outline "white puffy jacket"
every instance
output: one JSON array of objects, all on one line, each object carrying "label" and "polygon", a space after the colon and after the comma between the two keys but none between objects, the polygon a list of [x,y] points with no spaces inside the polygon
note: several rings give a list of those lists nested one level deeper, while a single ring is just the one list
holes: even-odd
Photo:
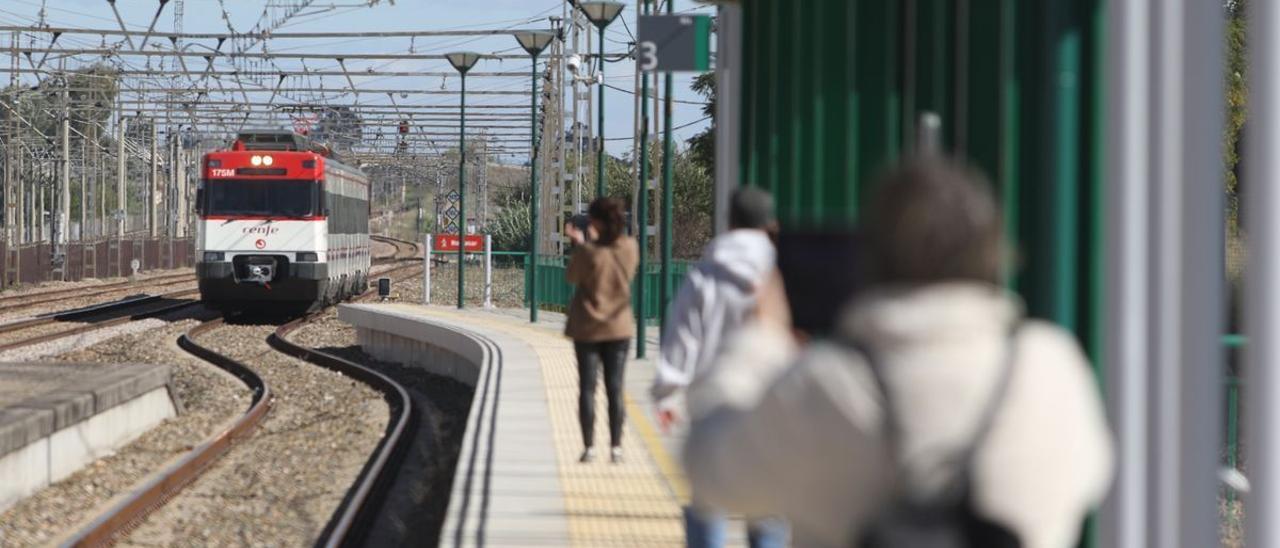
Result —
[{"label": "white puffy jacket", "polygon": [[673,396],[690,384],[695,376],[708,365],[720,350],[722,341],[737,331],[755,308],[757,289],[775,268],[775,248],[765,232],[758,230],[738,229],[729,231],[713,239],[706,247],[702,258],[690,272],[669,310],[651,393],[656,404],[661,407],[669,405]]},{"label": "white puffy jacket", "polygon": [[[995,287],[957,282],[900,292],[880,292],[867,296],[843,315],[839,331],[878,354],[901,423],[910,484],[921,489],[936,488],[957,472],[945,456],[967,444],[998,377],[1011,326],[1020,321],[1009,388],[984,444],[976,450],[972,472],[976,510],[1015,532],[1027,548],[1066,548],[1074,545],[1086,513],[1102,499],[1109,481],[1112,463],[1111,443],[1097,387],[1086,359],[1070,334],[1048,323],[1022,320],[1019,301]],[[796,546],[849,546],[869,517],[889,499],[892,469],[882,435],[882,397],[863,357],[846,344],[814,343],[796,361],[788,335],[761,327],[741,331],[709,369],[692,384],[688,396],[693,421],[684,459],[692,486],[703,500],[727,509],[755,515],[778,513],[792,520]]]}]

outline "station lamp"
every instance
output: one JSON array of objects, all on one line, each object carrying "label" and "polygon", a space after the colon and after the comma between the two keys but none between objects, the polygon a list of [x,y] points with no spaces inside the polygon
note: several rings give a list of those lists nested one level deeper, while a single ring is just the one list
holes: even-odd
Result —
[{"label": "station lamp", "polygon": [[530,321],[536,323],[538,311],[537,280],[540,218],[540,200],[538,154],[539,126],[538,119],[538,56],[557,38],[557,32],[549,30],[526,30],[513,33],[519,44],[532,57],[531,126],[530,170],[532,198],[530,206],[531,214],[531,266],[529,270],[530,304]]},{"label": "station lamp", "polygon": [[578,3],[578,7],[587,18],[598,28],[599,36],[598,75],[598,104],[597,111],[598,115],[599,139],[597,146],[598,161],[597,188],[597,198],[604,196],[606,191],[606,163],[604,143],[605,111],[604,51],[605,43],[605,30],[623,11],[625,4],[614,1],[588,1]]},{"label": "station lamp", "polygon": [[465,195],[466,135],[465,123],[466,107],[466,74],[473,68],[482,55],[475,52],[464,51],[445,54],[450,64],[461,74],[460,113],[459,170],[458,233],[457,308],[464,309],[465,287],[465,247],[466,228]]}]

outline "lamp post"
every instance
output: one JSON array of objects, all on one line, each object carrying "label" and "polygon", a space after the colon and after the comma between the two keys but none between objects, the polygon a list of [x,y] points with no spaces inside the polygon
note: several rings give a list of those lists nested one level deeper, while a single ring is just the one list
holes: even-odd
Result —
[{"label": "lamp post", "polygon": [[599,133],[599,142],[597,146],[598,162],[597,191],[596,198],[603,197],[606,192],[606,165],[604,139],[604,128],[605,118],[604,99],[605,93],[604,66],[605,28],[619,16],[624,8],[625,4],[613,1],[588,1],[579,3],[578,7],[591,22],[598,28],[599,40],[598,70],[597,74],[598,84],[598,102],[597,109]]},{"label": "lamp post", "polygon": [[[458,248],[457,297],[457,309],[464,309],[465,269],[465,240],[467,224],[465,209],[465,175],[466,153],[465,127],[466,105],[466,74],[479,60],[480,54],[473,52],[455,52],[446,54],[446,58],[461,76],[460,113],[459,174],[458,229],[459,233]],[[425,259],[430,260],[430,256]]]},{"label": "lamp post", "polygon": [[[646,292],[648,263],[648,233],[649,229],[648,214],[648,193],[650,174],[649,94],[650,84],[649,73],[642,70],[640,139],[638,196],[637,203],[639,262],[639,282],[636,286],[637,300],[637,332],[636,359],[644,359],[646,354]],[[641,4],[643,15],[650,15],[652,11],[651,0],[642,0]]]},{"label": "lamp post", "polygon": [[529,53],[532,59],[531,124],[530,174],[532,199],[530,204],[531,220],[531,238],[529,276],[530,310],[530,321],[536,324],[538,317],[537,273],[538,268],[540,200],[538,153],[539,128],[537,111],[538,105],[538,56],[556,39],[556,33],[552,31],[521,31],[514,34],[521,47]]},{"label": "lamp post", "polygon": [[[665,77],[663,124],[662,185],[662,224],[660,237],[661,257],[659,293],[660,293],[660,324],[664,329],[667,324],[667,310],[674,293],[672,278],[673,211],[674,143],[672,126],[673,120],[673,97],[674,93],[672,73],[668,72]],[[667,15],[674,15],[674,0],[667,0]]]}]

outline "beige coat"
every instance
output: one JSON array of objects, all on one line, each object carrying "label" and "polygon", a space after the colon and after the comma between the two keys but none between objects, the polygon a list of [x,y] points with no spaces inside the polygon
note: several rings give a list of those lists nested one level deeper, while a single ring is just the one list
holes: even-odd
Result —
[{"label": "beige coat", "polygon": [[[760,328],[741,333],[706,375],[695,381],[688,396],[694,423],[684,455],[691,483],[705,501],[750,515],[783,514],[792,521],[797,546],[849,546],[866,520],[888,499],[892,471],[880,433],[883,415],[881,395],[864,359],[849,347],[826,343],[814,344],[793,360],[788,337],[776,331]],[[1104,412],[1090,367],[1072,335],[1050,324],[1025,320],[1019,331],[1010,387],[985,444],[976,451],[973,473],[977,511],[1015,531],[1027,548],[1066,548],[1074,545],[1086,513],[1102,499],[1111,475],[1112,453]],[[1019,301],[992,287],[956,282],[906,292],[870,294],[843,316],[840,331],[880,354],[904,430],[904,447],[909,465],[907,482],[922,493],[936,489],[956,472],[944,457],[966,444],[996,382],[1009,327],[1020,321]]]},{"label": "beige coat", "polygon": [[623,236],[608,246],[587,243],[577,246],[570,259],[566,275],[566,280],[576,288],[569,307],[565,334],[573,340],[583,342],[597,342],[630,339],[635,329],[631,299],[631,284],[639,261],[638,248],[635,239]]}]

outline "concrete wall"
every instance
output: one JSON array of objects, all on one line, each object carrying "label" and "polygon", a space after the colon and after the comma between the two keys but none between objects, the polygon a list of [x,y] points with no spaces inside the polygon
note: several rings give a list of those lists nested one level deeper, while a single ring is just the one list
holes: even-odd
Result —
[{"label": "concrete wall", "polygon": [[380,360],[413,366],[435,374],[451,378],[475,387],[488,357],[488,349],[476,339],[462,332],[426,321],[422,316],[401,312],[385,307],[374,309],[359,305],[340,305],[338,319],[353,325],[357,331],[357,340],[364,352]]},{"label": "concrete wall", "polygon": [[12,417],[21,416],[21,423],[33,426],[19,426],[29,431],[49,430],[46,434],[18,449],[0,457],[0,511],[46,486],[66,478],[94,460],[108,455],[175,414],[176,410],[167,388],[162,386],[151,390],[137,397],[58,430],[52,430],[54,419],[53,412],[28,409],[7,409],[0,412]]}]

